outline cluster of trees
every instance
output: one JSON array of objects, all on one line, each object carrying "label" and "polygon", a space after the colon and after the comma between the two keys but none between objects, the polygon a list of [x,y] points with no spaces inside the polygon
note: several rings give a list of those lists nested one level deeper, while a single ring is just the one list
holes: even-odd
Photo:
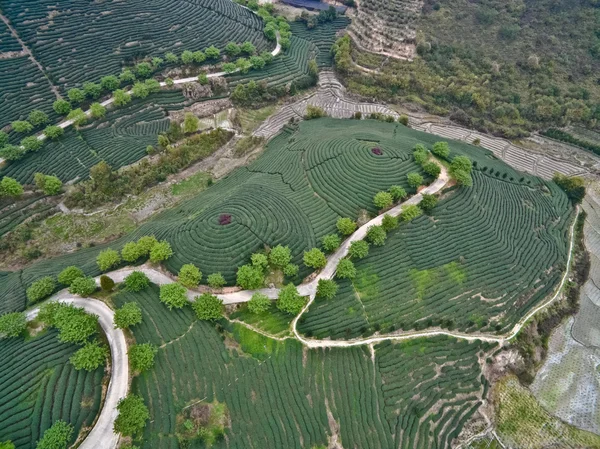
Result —
[{"label": "cluster of trees", "polygon": [[292,277],[297,275],[299,267],[291,262],[292,258],[291,249],[287,246],[278,245],[263,253],[256,253],[251,256],[251,263],[242,266],[238,268],[236,278],[237,285],[246,290],[251,290],[260,288],[264,286],[266,273],[269,268],[275,270],[281,270],[285,276]]},{"label": "cluster of trees", "polygon": [[[52,196],[60,193],[62,189],[62,182],[58,177],[51,175],[45,175],[41,173],[36,173],[34,176],[34,183],[36,187],[46,195]],[[4,197],[17,198],[21,196],[24,192],[23,185],[13,178],[4,176],[0,182],[0,198]]]},{"label": "cluster of trees", "polygon": [[172,249],[167,240],[159,241],[153,236],[144,236],[140,238],[135,242],[129,242],[124,245],[120,252],[109,248],[100,252],[96,259],[97,265],[101,271],[107,271],[119,265],[122,260],[133,264],[141,259],[147,259],[154,263],[159,263],[164,261],[173,255]]},{"label": "cluster of trees", "polygon": [[[440,166],[432,160],[430,160],[430,154],[426,147],[421,144],[417,144],[413,151],[413,157],[415,161],[421,166],[424,172],[435,179],[439,177],[441,170]],[[434,144],[435,151],[437,151],[436,156],[442,150],[439,143]],[[442,147],[444,146],[445,142],[442,142]],[[443,157],[447,159],[447,156]]]},{"label": "cluster of trees", "polygon": [[314,29],[317,25],[326,23],[331,22],[336,19],[338,15],[335,7],[331,6],[326,10],[322,10],[316,15],[310,15],[307,11],[303,11],[300,15],[296,16],[295,20],[299,22],[303,22],[307,27],[309,29]]},{"label": "cluster of trees", "polygon": [[575,204],[579,204],[583,199],[585,195],[585,181],[583,178],[575,176],[570,177],[559,173],[555,173],[553,177],[553,181],[565,192],[570,200]]},{"label": "cluster of trees", "polygon": [[[376,207],[381,210],[390,208],[394,204],[398,202],[407,197],[407,193],[403,187],[395,185],[390,187],[388,191],[380,191],[374,196],[373,201]],[[419,176],[418,174],[414,173],[408,173],[409,184],[410,184],[411,176],[415,174]],[[417,181],[416,177],[413,182]]]},{"label": "cluster of trees", "polygon": [[[224,310],[223,302],[216,296],[209,293],[204,293],[198,296],[195,296],[191,304],[197,318],[201,320],[214,321],[218,320],[223,316]],[[185,307],[189,302],[187,294],[187,289],[179,283],[161,284],[159,298],[170,310],[174,308],[179,309]]]}]

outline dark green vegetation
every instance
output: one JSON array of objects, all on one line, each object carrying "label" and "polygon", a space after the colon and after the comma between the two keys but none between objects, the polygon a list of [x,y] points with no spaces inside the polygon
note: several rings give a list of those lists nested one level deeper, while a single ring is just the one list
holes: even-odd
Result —
[{"label": "dark green vegetation", "polygon": [[[491,347],[443,338],[416,341],[404,344],[384,344],[376,346],[374,363],[368,348],[320,350],[303,350],[298,342],[281,343],[261,336],[243,327],[220,322],[224,327],[196,320],[190,307],[169,311],[158,299],[158,288],[153,288],[137,294],[117,295],[114,300],[117,307],[132,299],[143,305],[143,322],[132,330],[138,344],[149,342],[160,347],[153,368],[134,379],[131,392],[141,395],[150,411],[150,417],[138,446],[142,448],[181,448],[193,432],[186,432],[184,424],[189,418],[186,406],[213,404],[211,414],[228,413],[231,427],[225,428],[226,439],[216,436],[213,447],[245,448],[309,448],[327,443],[333,431],[328,424],[328,414],[340,424],[339,436],[345,447],[376,448],[409,447],[433,447],[446,448],[478,406],[484,390],[477,360]],[[215,434],[204,430],[198,441]],[[204,426],[214,432],[214,421]],[[202,447],[196,440],[191,447]],[[417,384],[420,395],[415,400]]]},{"label": "dark green vegetation", "polygon": [[[600,65],[600,34],[597,27],[600,11],[596,0],[518,0],[514,1],[490,0],[475,2],[464,0],[426,0],[418,24],[417,47],[418,57],[412,62],[387,60],[379,77],[353,70],[346,79],[351,89],[366,96],[420,103],[431,113],[447,115],[461,123],[508,136],[521,135],[531,130],[573,122],[593,127],[600,116],[598,104],[600,93],[597,76]],[[365,67],[378,68],[386,57],[353,51],[354,60]]]},{"label": "dark green vegetation", "polygon": [[77,349],[76,345],[61,343],[57,337],[57,331],[51,330],[30,340],[18,338],[0,340],[0,359],[2,363],[0,369],[0,441],[12,440],[17,449],[28,449],[33,447],[47,429],[58,419],[73,424],[75,431],[70,442],[74,442],[76,436],[82,427],[91,426],[99,410],[102,388],[101,383],[103,376],[103,368],[89,372],[84,370],[78,371],[68,362]]}]

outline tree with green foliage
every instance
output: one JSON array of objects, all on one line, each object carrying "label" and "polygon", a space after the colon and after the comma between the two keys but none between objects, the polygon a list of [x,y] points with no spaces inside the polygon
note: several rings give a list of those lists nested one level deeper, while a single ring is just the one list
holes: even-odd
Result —
[{"label": "tree with green foliage", "polygon": [[172,52],[169,52],[165,53],[165,60],[168,62],[166,63],[174,64],[178,62],[179,60],[178,56]]},{"label": "tree with green foliage", "polygon": [[351,219],[346,217],[342,217],[337,220],[336,225],[339,232],[344,236],[348,236],[355,232],[357,227],[357,223]]},{"label": "tree with green foliage", "polygon": [[318,106],[310,104],[309,103],[306,107],[306,111],[304,117],[305,120],[311,120],[320,118],[325,117],[327,116],[326,111],[321,108]]},{"label": "tree with green foliage", "polygon": [[28,121],[35,127],[40,126],[46,124],[49,120],[48,115],[44,112],[40,110],[34,109],[28,115]]},{"label": "tree with green foliage", "polygon": [[424,164],[423,164],[422,168],[425,173],[437,179],[439,176],[441,172],[441,167],[437,164],[435,162],[431,161]]},{"label": "tree with green foliage", "polygon": [[263,30],[265,36],[268,40],[275,41],[276,39],[276,35],[277,29],[276,25],[272,22],[268,22],[265,26]]},{"label": "tree with green foliage", "polygon": [[356,259],[361,259],[367,256],[369,249],[369,245],[367,241],[363,240],[352,241],[349,248],[349,254],[351,258]]},{"label": "tree with green foliage", "polygon": [[18,133],[27,133],[32,131],[33,129],[33,125],[27,121],[22,120],[12,121],[11,126],[13,130],[14,131]]},{"label": "tree with green foliage", "polygon": [[254,314],[258,314],[266,312],[270,308],[271,304],[271,300],[265,295],[261,293],[257,292],[252,295],[251,300],[247,302],[247,307],[250,312]]},{"label": "tree with green foliage", "polygon": [[114,289],[115,283],[113,279],[106,275],[101,275],[100,278],[100,285],[101,289],[105,292],[110,292]]},{"label": "tree with green foliage", "polygon": [[140,306],[135,302],[127,302],[120,308],[115,311],[114,316],[114,322],[115,328],[122,329],[127,329],[133,326],[142,322],[142,312]]},{"label": "tree with green foliage", "polygon": [[143,82],[135,82],[131,90],[131,94],[134,98],[138,98],[142,99],[147,97],[150,93],[150,90],[147,85]]},{"label": "tree with green foliage", "polygon": [[237,64],[228,62],[228,63],[223,64],[222,68],[225,73],[229,74],[234,73],[237,69],[236,65]]},{"label": "tree with green foliage", "polygon": [[97,257],[96,260],[98,266],[101,271],[107,271],[112,268],[116,266],[121,262],[121,258],[118,251],[109,248],[100,252]]},{"label": "tree with green foliage", "polygon": [[124,261],[129,262],[134,262],[143,256],[141,249],[137,243],[138,242],[127,242],[121,250],[121,256]]},{"label": "tree with green foliage", "polygon": [[44,134],[45,134],[47,138],[55,140],[61,137],[64,133],[64,129],[58,126],[54,125],[49,125],[51,126],[47,126],[44,130]]},{"label": "tree with green foliage", "polygon": [[158,242],[154,235],[144,236],[138,239],[137,244],[139,252],[143,256],[149,257],[152,249]]},{"label": "tree with green foliage", "polygon": [[390,207],[393,203],[393,196],[389,192],[381,191],[374,196],[373,201],[375,205],[378,209],[385,209]]},{"label": "tree with green foliage", "polygon": [[142,432],[150,415],[148,409],[145,405],[141,396],[131,394],[119,401],[118,406],[117,404],[118,415],[114,423],[114,431],[125,436],[131,436]]},{"label": "tree with green foliage", "polygon": [[421,144],[417,144],[414,149],[413,152],[413,157],[416,163],[420,164],[418,165],[423,165],[427,160],[429,156],[429,153],[425,146]]},{"label": "tree with green foliage", "polygon": [[292,258],[290,246],[283,246],[280,244],[271,249],[269,253],[269,260],[270,264],[276,267],[280,268],[284,267],[290,263]]},{"label": "tree with green foliage", "polygon": [[85,94],[83,90],[78,88],[72,88],[68,90],[67,95],[71,103],[77,104],[82,103],[85,99]]},{"label": "tree with green foliage", "polygon": [[8,134],[4,131],[1,131],[0,129],[0,147],[2,147],[8,144],[9,142],[9,138]]},{"label": "tree with green foliage", "polygon": [[353,262],[349,259],[345,258],[340,260],[337,267],[336,272],[336,277],[344,279],[353,279],[356,275],[356,269]]},{"label": "tree with green foliage", "polygon": [[113,102],[115,106],[120,107],[124,106],[131,102],[132,100],[131,96],[125,91],[121,89],[118,89],[114,91],[113,96],[114,102]]},{"label": "tree with green foliage", "polygon": [[74,280],[78,278],[85,277],[84,272],[79,268],[75,266],[68,266],[61,271],[58,276],[58,282],[67,287],[71,285]]},{"label": "tree with green foliage", "polygon": [[419,202],[419,206],[425,213],[429,214],[437,204],[438,200],[436,196],[431,194],[424,194],[420,203]]},{"label": "tree with green foliage", "polygon": [[134,372],[142,373],[148,370],[154,366],[154,362],[158,349],[155,345],[148,343],[138,344],[130,346],[128,353],[129,362],[131,367]]},{"label": "tree with green foliage", "polygon": [[153,69],[152,65],[148,62],[141,62],[135,66],[135,70],[136,76],[137,78],[144,79],[149,77],[152,75]]},{"label": "tree with green foliage", "polygon": [[73,426],[61,420],[59,420],[54,422],[52,426],[45,431],[42,437],[38,442],[35,449],[67,449],[69,443],[73,434],[74,430]]},{"label": "tree with green foliage", "polygon": [[240,45],[241,54],[242,53],[243,53],[247,55],[252,55],[256,52],[256,48],[251,42],[247,41]]},{"label": "tree with green foliage", "polygon": [[189,263],[190,264],[184,264],[181,268],[178,275],[178,281],[183,285],[189,288],[193,288],[198,286],[202,277],[202,274],[198,268],[193,264]]},{"label": "tree with green foliage", "polygon": [[66,115],[70,112],[72,108],[70,103],[67,101],[63,99],[59,99],[59,100],[54,101],[53,106],[54,111],[58,114],[61,115]]},{"label": "tree with green foliage", "polygon": [[12,312],[0,316],[0,337],[4,336],[9,338],[18,337],[23,334],[27,326],[27,322],[25,314],[22,312]]},{"label": "tree with green foliage", "polygon": [[0,449],[16,449],[14,444],[9,440],[5,441],[4,442],[0,441]]},{"label": "tree with green foliage", "polygon": [[419,206],[415,205],[408,205],[403,208],[401,213],[400,214],[400,220],[403,222],[407,222],[411,221],[420,216],[423,212]]},{"label": "tree with green foliage", "polygon": [[92,294],[96,291],[97,287],[96,283],[94,278],[90,277],[80,277],[75,279],[74,279],[68,289],[70,293],[78,295],[82,297],[86,297]]},{"label": "tree with green foliage", "polygon": [[433,144],[432,150],[433,154],[444,159],[448,158],[450,153],[450,150],[447,142],[437,142]]},{"label": "tree with green foliage", "polygon": [[197,50],[199,51],[194,51],[192,57],[193,55],[193,60],[195,63],[199,64],[205,61],[206,60],[206,56],[203,51]]},{"label": "tree with green foliage", "polygon": [[94,371],[101,366],[103,366],[109,353],[108,349],[97,341],[92,342],[86,342],[82,348],[81,348],[72,355],[69,360],[76,370]]},{"label": "tree with green foliage", "polygon": [[181,55],[181,60],[183,64],[191,64],[193,61],[193,52],[192,52],[189,50],[184,50]]},{"label": "tree with green foliage", "polygon": [[317,297],[327,299],[331,299],[335,297],[339,288],[338,284],[332,280],[320,279],[318,282],[316,294]]},{"label": "tree with green foliage", "polygon": [[135,75],[130,69],[126,68],[125,68],[119,76],[119,80],[123,83],[131,83],[135,81],[136,80],[136,76]]},{"label": "tree with green foliage", "polygon": [[305,301],[303,297],[301,297],[296,288],[293,284],[288,284],[280,290],[276,305],[278,309],[289,314],[295,315],[299,313],[302,309],[304,307]]},{"label": "tree with green foliage", "polygon": [[263,287],[264,281],[264,277],[263,270],[252,265],[248,264],[249,265],[244,265],[238,268],[236,278],[236,282],[238,286],[245,290],[249,290],[256,289]]},{"label": "tree with green foliage", "polygon": [[181,285],[177,283],[172,283],[170,284],[165,284],[160,286],[160,293],[159,295],[160,301],[166,304],[169,309],[177,308],[181,308],[185,306],[187,302],[186,288]]},{"label": "tree with green foliage", "polygon": [[341,239],[339,235],[337,234],[327,234],[329,235],[325,235],[322,239],[322,243],[324,250],[328,252],[332,252],[336,250],[341,244]]},{"label": "tree with green foliage", "polygon": [[[0,148],[0,157],[6,160],[10,161],[17,160],[23,157],[27,150],[16,145],[7,144],[4,147]],[[0,190],[0,196],[4,195]],[[11,179],[13,178],[8,178]]]},{"label": "tree with green foliage", "polygon": [[392,196],[393,200],[396,202],[406,197],[407,197],[407,193],[405,189],[400,186],[396,185],[394,185],[389,188],[389,192]]},{"label": "tree with green foliage", "polygon": [[216,47],[213,45],[209,46],[211,47],[206,48],[204,52],[207,58],[210,59],[215,60],[219,58],[220,58],[220,50]]},{"label": "tree with green foliage", "polygon": [[211,273],[207,278],[207,283],[210,287],[215,289],[219,289],[225,286],[226,282],[224,278],[221,273]]},{"label": "tree with green foliage", "polygon": [[102,89],[107,90],[113,92],[119,88],[120,87],[120,83],[119,78],[113,75],[109,75],[107,76],[103,76],[101,79],[100,84]]},{"label": "tree with green foliage", "polygon": [[36,151],[40,149],[43,145],[43,141],[42,141],[36,136],[29,136],[24,138],[23,138],[20,143],[21,146],[27,151]]},{"label": "tree with green foliage", "polygon": [[370,226],[367,230],[366,239],[371,243],[376,246],[383,246],[387,237],[386,231],[384,230],[382,226]]},{"label": "tree with green foliage", "polygon": [[467,187],[471,187],[473,184],[472,178],[470,173],[463,171],[465,170],[461,170],[455,169],[457,170],[451,170],[450,173],[451,176],[456,182],[459,186]]},{"label": "tree with green foliage", "polygon": [[266,255],[262,253],[255,253],[251,255],[251,262],[252,266],[256,267],[257,269],[264,270],[267,268],[268,264],[268,259]]},{"label": "tree with green foliage", "polygon": [[189,134],[198,131],[199,124],[199,120],[197,116],[192,113],[188,112],[184,115],[183,128],[184,133]]},{"label": "tree with green foliage", "polygon": [[53,324],[59,331],[58,337],[61,342],[66,343],[74,343],[81,344],[87,341],[93,335],[97,332],[98,324],[98,316],[86,313],[84,309],[65,304],[62,304],[54,310]]},{"label": "tree with green foliage", "polygon": [[83,85],[83,90],[86,97],[92,99],[98,99],[102,93],[102,87],[98,84],[91,82],[85,82]]},{"label": "tree with green foliage", "polygon": [[197,78],[200,85],[206,85],[209,83],[209,79],[207,73],[205,72],[201,72],[198,76]]},{"label": "tree with green foliage", "polygon": [[58,177],[50,175],[44,175],[41,173],[36,173],[34,176],[34,182],[37,188],[43,191],[45,195],[53,196],[59,194],[62,188],[62,181]]},{"label": "tree with green foliage", "polygon": [[390,214],[385,214],[383,217],[381,225],[386,232],[388,232],[398,227],[398,218],[394,216],[388,215]]},{"label": "tree with green foliage", "polygon": [[76,127],[80,126],[86,123],[88,117],[85,113],[81,108],[76,108],[78,109],[74,109],[67,115],[67,119],[72,121],[73,125]]},{"label": "tree with green foliage", "polygon": [[272,63],[274,57],[273,57],[272,53],[271,53],[267,51],[263,51],[260,56],[262,58],[266,65],[268,65]]},{"label": "tree with green foliage", "polygon": [[91,117],[95,119],[99,119],[104,117],[106,113],[106,108],[99,103],[95,102],[90,105],[90,109]]},{"label": "tree with green foliage", "polygon": [[310,268],[317,269],[317,270],[323,268],[327,264],[327,260],[323,252],[317,248],[313,248],[310,250],[304,252],[303,261],[306,266]]},{"label": "tree with green foliage", "polygon": [[289,263],[283,269],[284,276],[293,277],[297,275],[299,271],[299,269],[298,265]]},{"label": "tree with green foliage", "polygon": [[41,278],[31,284],[27,290],[26,295],[30,304],[38,302],[50,296],[54,292],[56,288],[56,284],[53,278],[49,276]]},{"label": "tree with green foliage", "polygon": [[236,43],[234,42],[230,42],[225,46],[224,50],[226,54],[230,57],[234,57],[238,56],[241,52],[240,46]]},{"label": "tree with green foliage", "polygon": [[249,60],[251,67],[255,70],[259,70],[263,68],[267,64],[261,56],[258,56],[254,55],[256,56],[251,56]]},{"label": "tree with green foliage", "polygon": [[16,180],[12,178],[4,176],[0,182],[0,197],[18,197],[23,194],[24,190],[21,184]]},{"label": "tree with green foliage", "polygon": [[415,172],[412,172],[407,174],[407,179],[409,186],[415,189],[416,189],[423,184],[423,177],[419,174]]},{"label": "tree with green foliage", "polygon": [[161,87],[159,81],[154,79],[149,79],[145,80],[144,84],[147,88],[149,93],[155,93],[159,92]]},{"label": "tree with green foliage", "polygon": [[157,263],[165,261],[173,255],[173,250],[172,252],[171,245],[165,240],[163,240],[153,245],[150,251],[149,260],[153,263]]},{"label": "tree with green foliage", "polygon": [[468,157],[464,156],[455,156],[452,160],[450,167],[450,171],[461,170],[467,173],[471,173],[472,169],[472,162]]},{"label": "tree with green foliage", "polygon": [[144,272],[138,271],[134,271],[127,276],[126,276],[124,280],[125,288],[127,291],[136,292],[142,291],[150,285],[150,280]]},{"label": "tree with green foliage", "polygon": [[199,320],[214,321],[223,317],[224,310],[223,301],[210,293],[204,293],[199,296],[195,297],[192,307],[196,315]]},{"label": "tree with green foliage", "polygon": [[585,196],[585,181],[583,178],[575,176],[570,177],[559,173],[555,173],[553,177],[553,181],[566,193],[568,198],[575,204],[580,204]]}]

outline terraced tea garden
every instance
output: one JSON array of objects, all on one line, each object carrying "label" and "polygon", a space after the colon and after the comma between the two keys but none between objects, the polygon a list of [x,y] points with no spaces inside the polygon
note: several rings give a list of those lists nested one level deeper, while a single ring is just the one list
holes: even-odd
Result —
[{"label": "terraced tea garden", "polygon": [[91,426],[99,410],[102,391],[102,379],[104,374],[102,368],[89,372],[76,370],[69,362],[69,357],[78,349],[76,345],[61,343],[57,338],[57,331],[51,330],[30,340],[18,339],[0,339],[0,359],[2,363],[0,370],[0,441],[12,440],[17,449],[28,449],[34,447],[45,431],[57,420],[63,420],[74,425],[74,436],[72,442],[81,429]]},{"label": "terraced tea garden", "polygon": [[[448,447],[448,442],[459,433],[467,419],[474,413],[487,389],[479,370],[480,360],[491,345],[437,338],[400,344],[382,344],[375,347],[373,356],[366,347],[347,349],[304,349],[295,341],[278,342],[259,335],[241,326],[224,324],[223,336],[212,324],[196,320],[190,308],[169,311],[158,299],[158,289],[152,288],[139,294],[117,295],[114,300],[117,306],[134,300],[143,307],[143,323],[132,329],[137,343],[150,342],[160,347],[154,369],[135,378],[132,389],[143,397],[150,410],[150,419],[139,444],[143,448],[165,447],[178,448],[180,417],[184,408],[198,402],[208,404],[214,401],[226,405],[230,425],[226,438],[217,440],[212,447],[277,447],[302,448],[326,445],[329,438],[335,438],[347,447],[376,448],[403,447]],[[416,385],[422,393],[415,399]]]}]

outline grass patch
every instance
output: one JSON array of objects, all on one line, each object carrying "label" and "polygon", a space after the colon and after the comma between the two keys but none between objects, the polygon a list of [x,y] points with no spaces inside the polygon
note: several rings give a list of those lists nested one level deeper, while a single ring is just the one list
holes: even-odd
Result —
[{"label": "grass patch", "polygon": [[363,301],[376,298],[379,293],[379,276],[368,267],[363,270],[358,270],[355,278],[352,283],[355,290],[358,295],[360,300]]},{"label": "grass patch", "polygon": [[293,316],[281,311],[275,306],[275,302],[273,302],[269,310],[259,314],[257,314],[250,312],[245,304],[238,310],[231,314],[230,318],[239,320],[249,324],[270,334],[277,336],[291,335],[290,326]]},{"label": "grass patch", "polygon": [[208,187],[212,182],[212,178],[209,173],[203,172],[199,172],[184,180],[178,183],[173,185],[171,190],[173,195],[177,196],[200,193]]},{"label": "grass patch", "polygon": [[242,350],[246,353],[260,360],[264,360],[270,357],[273,353],[277,351],[282,344],[276,340],[264,336],[241,325],[233,323],[233,334],[235,339],[240,345]]},{"label": "grass patch", "polygon": [[272,105],[253,110],[249,109],[243,109],[239,111],[238,118],[242,126],[242,131],[245,135],[251,133],[259,127],[261,123],[267,119],[271,115],[275,112],[277,106]]},{"label": "grass patch", "polygon": [[264,138],[253,136],[248,136],[240,139],[235,143],[234,148],[234,157],[241,157],[251,152],[264,142]]}]

